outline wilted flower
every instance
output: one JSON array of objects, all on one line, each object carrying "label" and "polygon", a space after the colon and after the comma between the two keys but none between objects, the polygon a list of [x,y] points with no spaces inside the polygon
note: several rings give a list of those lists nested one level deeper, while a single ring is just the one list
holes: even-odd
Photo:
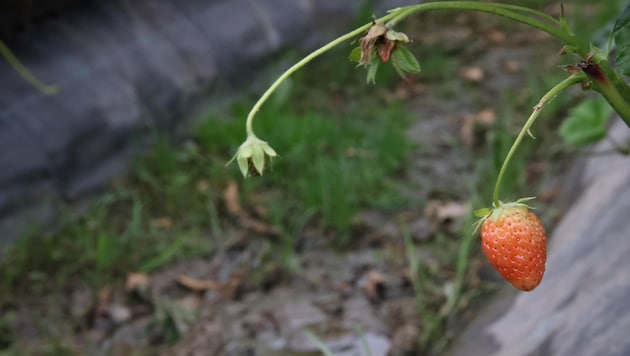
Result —
[{"label": "wilted flower", "polygon": [[359,39],[361,54],[360,64],[361,64],[367,67],[371,61],[372,53],[375,49],[377,53],[383,62],[387,62],[390,58],[392,52],[398,43],[405,44],[410,42],[409,38],[404,33],[395,31],[389,28],[384,23],[374,23],[368,31],[366,35]]},{"label": "wilted flower", "polygon": [[258,176],[262,175],[266,164],[278,155],[272,147],[265,141],[261,140],[253,134],[250,134],[244,143],[243,142],[231,160],[226,164],[229,164],[236,159],[239,167],[244,177],[247,177],[249,173]]}]

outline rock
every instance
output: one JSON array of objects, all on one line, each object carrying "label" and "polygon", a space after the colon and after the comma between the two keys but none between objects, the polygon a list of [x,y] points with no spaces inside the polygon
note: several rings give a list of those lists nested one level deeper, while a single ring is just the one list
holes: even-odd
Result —
[{"label": "rock", "polygon": [[343,311],[343,301],[341,295],[338,293],[327,293],[314,296],[312,302],[316,306],[323,312],[328,315],[333,316],[338,316],[342,315]]},{"label": "rock", "polygon": [[385,337],[381,335],[370,332],[367,332],[361,335],[361,339],[356,341],[355,343],[360,343],[360,345],[355,345],[355,350],[358,350],[358,355],[363,356],[386,356],[390,350],[391,344],[389,340]]},{"label": "rock", "polygon": [[163,351],[160,355],[168,356],[185,355],[197,356],[208,355],[218,355],[223,354],[225,344],[229,341],[226,335],[228,332],[225,327],[227,321],[213,315],[214,316],[205,316],[204,321],[194,325],[192,330],[186,333],[173,347]]},{"label": "rock", "polygon": [[118,302],[110,305],[109,310],[109,315],[113,322],[118,325],[124,323],[128,321],[132,318],[132,313],[130,308],[123,304]]},{"label": "rock", "polygon": [[[551,236],[545,277],[538,288],[528,293],[517,293],[509,288],[487,306],[459,338],[451,351],[451,355],[507,355],[511,356],[528,355],[630,355],[630,340],[628,333],[630,326],[630,244],[628,240],[630,228],[628,213],[630,209],[630,157],[618,155],[596,155],[584,158],[575,171],[580,172],[572,189],[576,199]],[[630,131],[619,119],[610,130],[617,142],[625,142],[630,136]],[[610,149],[608,142],[595,146],[594,151]]]},{"label": "rock", "polygon": [[284,355],[319,351],[317,347],[304,332],[307,329],[314,333],[338,355],[361,355],[365,342],[373,346],[372,355],[385,355],[390,346],[386,336],[389,329],[376,309],[372,308],[366,299],[358,292],[346,298],[342,298],[326,289],[315,290],[311,288],[289,288],[285,286],[279,286],[267,292],[249,292],[241,300],[216,303],[202,303],[196,320],[169,354],[194,354],[205,347],[210,347],[216,354],[241,355],[253,351],[262,355]]},{"label": "rock", "polygon": [[286,350],[287,353],[312,353],[320,351],[319,347],[304,331],[309,330],[318,340],[329,348],[336,355],[343,353],[346,354],[354,348],[355,342],[357,336],[352,328],[342,326],[332,322],[323,324],[309,325],[304,329],[295,331],[289,338]]}]

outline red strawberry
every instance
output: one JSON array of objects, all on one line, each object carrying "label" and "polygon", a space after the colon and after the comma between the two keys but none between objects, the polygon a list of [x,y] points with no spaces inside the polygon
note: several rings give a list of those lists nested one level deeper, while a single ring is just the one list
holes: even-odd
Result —
[{"label": "red strawberry", "polygon": [[486,213],[481,222],[481,229],[482,249],[492,265],[505,279],[518,289],[525,291],[530,291],[537,287],[541,281],[545,270],[546,254],[546,234],[541,222],[536,215],[529,211],[527,206],[520,200],[515,203],[504,204]]}]

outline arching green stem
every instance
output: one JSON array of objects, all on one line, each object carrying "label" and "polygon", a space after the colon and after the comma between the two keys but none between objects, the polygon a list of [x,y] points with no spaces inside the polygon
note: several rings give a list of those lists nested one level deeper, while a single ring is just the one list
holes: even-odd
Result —
[{"label": "arching green stem", "polygon": [[503,10],[515,13],[530,14],[545,20],[560,27],[562,23],[557,19],[547,14],[534,9],[529,8],[516,5],[497,3],[483,3],[471,1],[443,1],[438,3],[427,3],[408,6],[392,10],[392,12],[400,11],[398,16],[391,20],[390,23],[395,24],[412,13],[420,11],[435,9],[451,9],[470,10],[488,12],[500,15],[500,13],[496,10]]},{"label": "arching green stem", "polygon": [[[388,21],[388,25],[393,26],[410,15],[424,11],[435,10],[470,10],[484,12],[508,18],[531,26],[548,33],[569,45],[577,46],[577,42],[572,34],[562,27],[561,22],[546,14],[529,8],[513,5],[467,1],[442,1],[402,7],[392,10],[389,14],[375,20],[379,23],[384,23]],[[370,28],[373,24],[367,24],[339,37],[311,53],[285,71],[261,96],[249,112],[246,122],[246,129],[248,137],[254,135],[252,124],[254,117],[261,107],[271,95],[288,77],[315,58],[331,49],[339,44],[356,37],[362,34]],[[577,52],[582,55],[586,55],[587,49],[578,48]]]},{"label": "arching green stem", "polygon": [[[484,12],[508,18],[528,25],[541,30],[565,42],[565,44],[578,47],[578,43],[574,35],[563,28],[561,22],[546,14],[533,9],[514,5],[466,1],[445,1],[443,2],[433,2],[399,8],[392,11],[397,14],[389,23],[392,26],[412,14],[424,11],[449,9],[456,10],[468,10]],[[588,48],[578,48],[576,52],[584,56],[588,52]]]},{"label": "arching green stem", "polygon": [[525,136],[542,111],[543,106],[564,90],[573,85],[587,80],[587,76],[583,73],[577,73],[570,76],[549,90],[540,100],[534,108],[532,113],[522,128],[506,156],[500,169],[494,190],[493,199],[494,206],[497,207],[500,205],[499,196],[501,185],[508,167],[513,156]]},{"label": "arching green stem", "polygon": [[[254,117],[264,103],[271,95],[282,83],[286,79],[295,72],[318,56],[328,51],[339,44],[356,37],[362,34],[370,28],[373,24],[369,23],[339,37],[311,53],[285,71],[263,94],[258,100],[249,112],[246,122],[246,131],[248,136],[253,135],[253,130],[252,123]],[[386,21],[394,17],[397,14],[391,13],[377,20],[377,21],[382,22]]]}]

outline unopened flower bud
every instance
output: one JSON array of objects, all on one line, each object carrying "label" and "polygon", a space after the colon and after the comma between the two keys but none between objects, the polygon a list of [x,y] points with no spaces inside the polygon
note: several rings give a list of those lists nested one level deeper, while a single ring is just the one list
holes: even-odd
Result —
[{"label": "unopened flower bud", "polygon": [[246,177],[250,174],[257,176],[262,175],[266,164],[270,162],[277,154],[273,148],[266,142],[261,140],[252,134],[241,144],[233,158],[227,163],[229,164],[236,159],[238,165],[244,177]]}]

